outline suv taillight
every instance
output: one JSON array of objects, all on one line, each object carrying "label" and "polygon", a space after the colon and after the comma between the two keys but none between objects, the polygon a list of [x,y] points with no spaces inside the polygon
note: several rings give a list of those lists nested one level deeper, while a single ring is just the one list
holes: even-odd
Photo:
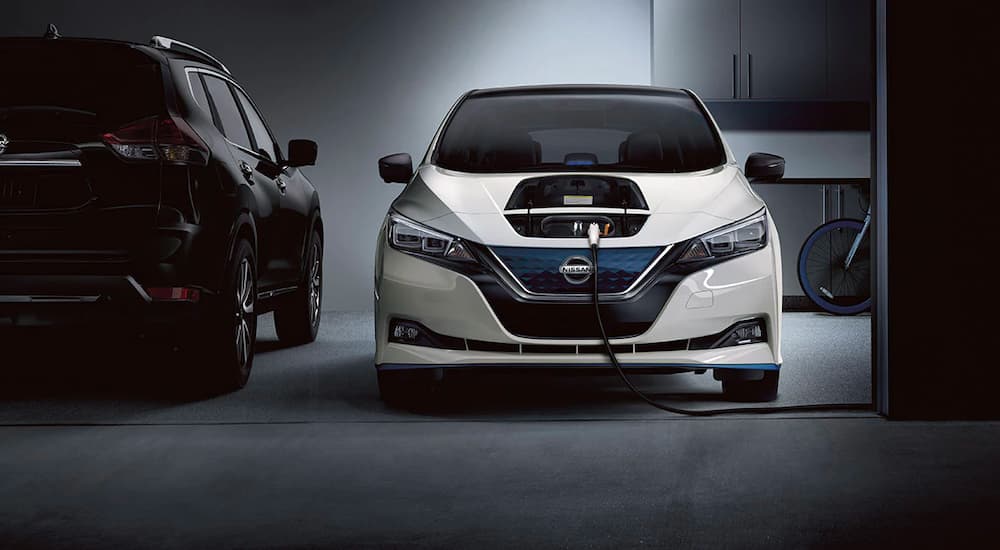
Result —
[{"label": "suv taillight", "polygon": [[160,160],[173,164],[183,164],[206,165],[209,156],[207,147],[188,124],[181,119],[166,116],[145,118],[127,124],[112,132],[103,134],[103,139],[118,155],[127,160],[144,161]]}]

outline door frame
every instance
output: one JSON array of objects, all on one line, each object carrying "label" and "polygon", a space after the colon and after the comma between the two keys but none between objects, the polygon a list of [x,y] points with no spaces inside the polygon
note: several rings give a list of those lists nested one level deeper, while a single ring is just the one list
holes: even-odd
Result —
[{"label": "door frame", "polygon": [[875,409],[880,415],[889,416],[889,360],[888,337],[889,316],[888,297],[888,226],[887,222],[888,204],[887,136],[886,51],[886,0],[876,0],[873,4],[873,26],[872,39],[875,73],[873,83],[872,108],[871,157],[873,226],[872,241],[873,270],[872,331],[872,389]]}]

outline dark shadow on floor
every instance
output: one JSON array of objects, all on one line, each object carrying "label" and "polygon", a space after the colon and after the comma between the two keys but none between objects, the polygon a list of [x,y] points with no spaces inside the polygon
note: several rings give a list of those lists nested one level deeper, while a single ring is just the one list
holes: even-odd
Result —
[{"label": "dark shadow on floor", "polygon": [[192,388],[191,373],[177,368],[178,363],[193,363],[177,359],[180,352],[171,345],[131,335],[92,330],[32,329],[6,333],[0,338],[3,360],[0,370],[0,401],[48,399],[83,400],[127,400],[172,403],[183,403],[211,397],[210,393]]}]

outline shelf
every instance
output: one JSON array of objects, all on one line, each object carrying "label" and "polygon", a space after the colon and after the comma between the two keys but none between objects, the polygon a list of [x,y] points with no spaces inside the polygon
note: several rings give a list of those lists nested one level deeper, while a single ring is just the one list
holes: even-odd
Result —
[{"label": "shelf", "polygon": [[870,131],[870,114],[869,103],[864,101],[786,100],[742,100],[724,99],[722,100],[706,100],[705,104],[722,130],[780,130],[803,131]]}]

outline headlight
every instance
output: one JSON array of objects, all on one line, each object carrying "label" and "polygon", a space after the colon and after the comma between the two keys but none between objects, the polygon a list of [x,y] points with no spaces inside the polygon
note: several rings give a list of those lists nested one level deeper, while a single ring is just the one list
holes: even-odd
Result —
[{"label": "headlight", "polygon": [[389,214],[388,235],[390,245],[396,249],[420,255],[453,260],[475,262],[475,258],[465,243],[460,239],[428,228],[395,213]]},{"label": "headlight", "polygon": [[766,244],[767,230],[767,215],[763,213],[741,221],[695,238],[678,260],[682,262],[734,256],[763,248]]}]

